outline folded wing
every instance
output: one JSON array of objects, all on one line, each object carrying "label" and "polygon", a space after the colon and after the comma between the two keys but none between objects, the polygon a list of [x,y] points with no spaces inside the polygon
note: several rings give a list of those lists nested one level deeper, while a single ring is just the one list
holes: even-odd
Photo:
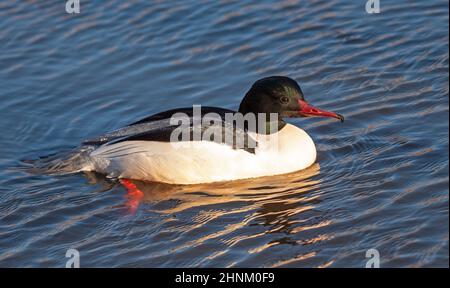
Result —
[{"label": "folded wing", "polygon": [[[200,133],[201,140],[206,141],[212,141],[224,144],[229,145],[235,149],[243,149],[250,153],[255,153],[257,142],[245,129],[238,127],[233,123],[227,122],[225,115],[227,113],[235,113],[234,111],[226,109],[213,107],[201,107],[201,121],[194,121],[193,108],[190,107],[186,108],[175,109],[155,114],[121,128],[92,139],[85,140],[82,144],[95,146],[106,145],[127,141],[150,141],[169,142],[174,140],[172,136],[174,132],[181,133],[185,135],[189,135],[188,139],[178,139],[178,141],[194,141],[199,139],[194,137],[194,133]],[[186,118],[189,119],[186,126],[186,122]]]}]

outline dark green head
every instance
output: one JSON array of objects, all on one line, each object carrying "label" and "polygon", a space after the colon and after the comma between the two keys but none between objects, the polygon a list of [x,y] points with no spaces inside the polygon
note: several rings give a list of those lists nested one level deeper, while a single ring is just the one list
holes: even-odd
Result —
[{"label": "dark green head", "polygon": [[333,112],[328,112],[312,106],[308,104],[304,97],[302,90],[296,81],[288,77],[280,76],[272,76],[270,77],[262,78],[254,83],[241,102],[239,109],[239,112],[243,114],[252,113],[267,113],[277,113],[280,122],[284,117],[332,117],[343,121],[344,117]]}]

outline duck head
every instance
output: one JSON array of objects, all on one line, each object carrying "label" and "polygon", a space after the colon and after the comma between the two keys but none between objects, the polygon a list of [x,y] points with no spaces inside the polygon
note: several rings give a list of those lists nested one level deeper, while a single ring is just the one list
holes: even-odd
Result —
[{"label": "duck head", "polygon": [[329,117],[339,119],[342,123],[345,119],[342,115],[320,109],[309,104],[305,99],[302,90],[296,81],[288,77],[280,76],[271,76],[259,80],[254,83],[241,102],[239,112],[243,114],[252,113],[264,113],[268,115],[271,113],[278,113],[279,130],[285,125],[283,118],[302,117]]}]

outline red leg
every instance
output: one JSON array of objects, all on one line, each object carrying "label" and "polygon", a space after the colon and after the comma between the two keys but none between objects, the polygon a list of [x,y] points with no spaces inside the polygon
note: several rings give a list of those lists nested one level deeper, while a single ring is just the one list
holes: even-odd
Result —
[{"label": "red leg", "polygon": [[139,206],[141,201],[142,201],[144,194],[142,191],[137,188],[137,187],[131,180],[127,179],[120,179],[120,183],[124,186],[127,191],[126,197],[127,199],[126,205],[129,209],[130,213],[134,214]]}]

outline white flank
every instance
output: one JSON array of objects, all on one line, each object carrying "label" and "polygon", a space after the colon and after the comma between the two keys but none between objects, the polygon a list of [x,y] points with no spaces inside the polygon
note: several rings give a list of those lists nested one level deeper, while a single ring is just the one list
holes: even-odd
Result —
[{"label": "white flank", "polygon": [[[194,184],[241,179],[281,174],[287,173],[307,168],[315,162],[316,156],[316,151],[314,143],[307,133],[293,125],[288,124],[275,135],[257,135],[258,146],[253,154],[241,149],[233,149],[228,145],[207,141],[192,141],[187,146],[185,142],[172,143],[166,142],[144,141],[126,141],[115,144],[100,146],[90,154],[92,164],[85,169],[107,174],[113,177],[170,183],[175,184]],[[274,141],[278,141],[274,147]]]}]

